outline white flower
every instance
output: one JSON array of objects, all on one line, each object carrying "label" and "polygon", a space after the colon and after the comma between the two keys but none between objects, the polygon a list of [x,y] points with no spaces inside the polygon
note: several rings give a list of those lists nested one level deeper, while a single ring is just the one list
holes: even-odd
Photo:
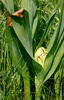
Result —
[{"label": "white flower", "polygon": [[44,47],[40,47],[35,53],[35,59],[37,62],[43,66],[45,58],[47,54],[47,52],[45,48]]}]

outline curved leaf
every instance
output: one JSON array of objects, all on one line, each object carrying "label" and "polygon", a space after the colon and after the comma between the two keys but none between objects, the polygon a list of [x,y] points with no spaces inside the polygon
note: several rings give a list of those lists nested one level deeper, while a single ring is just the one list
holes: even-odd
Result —
[{"label": "curved leaf", "polygon": [[1,0],[11,15],[12,15],[12,14],[14,11],[14,5],[13,0]]},{"label": "curved leaf", "polygon": [[58,66],[64,54],[64,40],[63,42],[57,53],[55,59],[54,57],[54,61],[51,69],[48,73],[46,78],[45,78],[44,82],[49,79],[54,72]]},{"label": "curved leaf", "polygon": [[37,8],[36,4],[34,0],[22,0],[21,7],[26,10],[29,14],[29,20],[30,26],[32,33],[32,39],[33,37],[34,36],[37,25],[38,21]]},{"label": "curved leaf", "polygon": [[28,12],[24,11],[24,13],[25,17],[23,19],[19,18],[16,17],[12,18],[12,21],[13,27],[17,36],[24,47],[30,56],[33,57],[32,46],[32,34],[30,29],[29,20]]},{"label": "curved leaf", "polygon": [[[30,95],[30,74],[29,74],[29,69],[27,64],[29,60],[29,58],[27,57],[27,55],[25,55],[26,54],[24,49],[22,47],[20,47],[20,44],[16,36],[15,36],[15,33],[14,33],[13,29],[10,30],[9,28],[7,28],[7,36],[8,36],[8,47],[11,55],[13,65],[16,67],[17,72],[19,72],[21,76],[22,75],[23,78],[23,81],[24,81],[24,93],[25,95],[24,95],[24,98],[25,100],[32,100],[30,99],[31,98],[31,95]],[[12,32],[11,31],[12,30]],[[12,33],[13,33],[13,34]],[[22,50],[23,50],[23,51]],[[23,52],[23,53],[22,53]],[[24,54],[24,55],[23,54]],[[25,57],[24,56],[25,56]],[[27,59],[27,60],[26,59]],[[26,61],[25,61],[26,60]],[[27,94],[28,93],[28,94]]]},{"label": "curved leaf", "polygon": [[47,24],[47,26],[44,34],[43,34],[41,39],[39,43],[36,48],[36,50],[42,45],[48,33],[49,28],[55,16],[56,12],[53,12]]}]

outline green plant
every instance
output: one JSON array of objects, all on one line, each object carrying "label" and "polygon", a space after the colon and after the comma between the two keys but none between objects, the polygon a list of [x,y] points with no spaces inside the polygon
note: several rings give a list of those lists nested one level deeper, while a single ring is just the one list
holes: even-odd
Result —
[{"label": "green plant", "polygon": [[[10,100],[10,98],[14,100],[19,99],[19,95],[18,97],[17,94],[15,91],[17,90],[16,87],[16,83],[18,83],[17,81],[16,78],[18,79],[19,77],[19,82],[20,82],[20,78],[22,78],[21,82],[22,82],[23,86],[23,88],[22,90],[18,95],[21,94],[20,99],[27,100],[29,100],[34,99],[32,96],[33,95],[31,90],[32,84],[30,84],[31,80],[31,71],[34,76],[35,82],[34,80],[35,90],[34,89],[35,95],[35,100],[40,100],[41,98],[41,97],[45,100],[45,99],[47,100],[46,96],[47,95],[43,94],[47,92],[43,92],[42,89],[45,91],[44,85],[49,78],[54,74],[55,79],[54,79],[55,81],[57,76],[56,75],[55,73],[56,71],[58,76],[60,71],[61,74],[60,66],[62,62],[64,55],[64,1],[62,0],[62,4],[60,6],[61,11],[60,16],[59,22],[57,28],[51,38],[48,45],[47,46],[47,52],[48,52],[44,61],[43,67],[38,63],[35,60],[34,56],[35,52],[43,43],[47,36],[49,28],[50,28],[51,23],[52,23],[56,13],[56,9],[58,8],[58,4],[56,7],[57,8],[53,10],[52,16],[50,18],[48,22],[45,30],[45,34],[43,34],[41,39],[35,50],[33,50],[33,45],[34,47],[33,41],[38,22],[37,8],[36,4],[37,4],[36,0],[22,0],[21,2],[21,6],[24,10],[24,18],[22,19],[17,17],[13,17],[12,14],[15,10],[14,8],[14,4],[13,0],[1,0],[6,8],[8,12],[9,13],[12,20],[12,27],[7,26],[5,32],[6,30],[7,50],[6,52],[5,50],[5,55],[7,51],[8,58],[10,57],[10,62],[8,63],[10,67],[10,70],[7,71],[9,73],[7,74],[5,75],[9,75],[10,72],[12,77],[13,85],[10,81],[11,86],[13,86],[13,89],[12,94],[11,92],[10,85],[6,87],[8,87],[7,90],[5,90],[5,79],[3,79],[4,89],[4,99],[6,99],[6,95],[5,97],[6,91],[7,91],[9,90],[9,100]],[[13,69],[14,67],[13,73],[11,73],[11,66]],[[61,95],[60,98],[63,94],[62,95],[62,90],[61,88],[60,95]],[[56,82],[55,84],[55,94],[56,92]],[[3,57],[4,61],[2,62],[5,62],[5,61],[5,59]],[[18,87],[21,84],[21,83],[19,83],[19,84]],[[62,87],[62,83],[60,87],[62,88]],[[56,98],[57,100],[57,96],[56,94]],[[5,63],[4,63],[4,67],[5,65]],[[61,97],[60,100],[62,100]],[[11,62],[12,59],[12,64]],[[14,78],[14,82],[13,80]],[[57,81],[59,81],[58,79]],[[41,95],[42,93],[42,97]],[[6,59],[6,56],[5,57]],[[6,71],[5,69],[4,70]],[[61,75],[60,76],[61,78]],[[61,80],[60,81],[61,83]],[[10,95],[11,94],[11,97]]]}]

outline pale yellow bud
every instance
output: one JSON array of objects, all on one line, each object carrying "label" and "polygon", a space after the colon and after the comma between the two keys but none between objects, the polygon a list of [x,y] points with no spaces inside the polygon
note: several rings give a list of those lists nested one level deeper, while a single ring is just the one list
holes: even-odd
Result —
[{"label": "pale yellow bud", "polygon": [[41,47],[35,52],[35,59],[37,62],[43,66],[45,58],[47,54],[47,52],[45,48]]}]

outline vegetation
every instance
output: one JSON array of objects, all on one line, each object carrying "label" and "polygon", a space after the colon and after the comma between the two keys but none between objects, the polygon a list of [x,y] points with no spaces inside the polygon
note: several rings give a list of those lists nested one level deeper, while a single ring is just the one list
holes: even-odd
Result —
[{"label": "vegetation", "polygon": [[[0,0],[0,100],[64,100],[64,0]],[[20,18],[12,15],[13,12],[16,11],[21,8],[25,9],[24,10],[23,15],[24,13],[24,18]],[[35,58],[35,53],[36,55],[36,57],[40,57],[42,55],[37,52],[41,47],[44,47],[46,52],[45,57],[43,56],[37,61]],[[9,17],[11,18],[12,22],[12,26],[9,26],[8,23]],[[41,63],[38,62],[42,61],[41,62]],[[44,56],[44,53],[42,53],[43,54]]]}]

